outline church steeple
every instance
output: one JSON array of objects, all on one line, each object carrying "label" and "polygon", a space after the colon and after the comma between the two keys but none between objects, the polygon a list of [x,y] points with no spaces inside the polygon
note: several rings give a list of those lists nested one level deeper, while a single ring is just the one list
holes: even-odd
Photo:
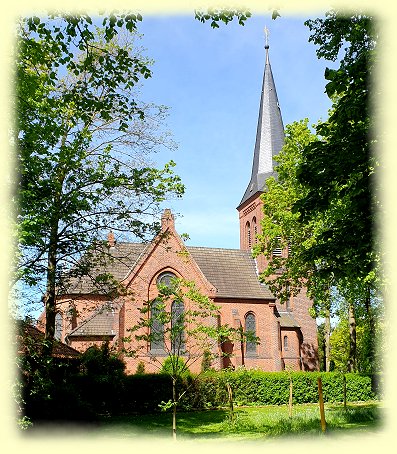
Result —
[{"label": "church steeple", "polygon": [[274,81],[269,58],[269,46],[266,39],[266,59],[263,79],[255,146],[251,177],[247,188],[237,209],[239,209],[246,201],[259,192],[263,192],[266,178],[274,174],[274,164],[273,157],[278,154],[282,147],[284,142],[284,131],[280,108],[278,100]]},{"label": "church steeple", "polygon": [[[251,177],[248,186],[238,207],[240,224],[240,248],[244,250],[250,250],[255,242],[257,234],[261,232],[261,224],[260,222],[263,217],[263,205],[260,196],[265,189],[265,180],[272,175],[276,175],[274,169],[275,164],[274,159],[281,149],[284,143],[284,129],[274,81],[269,58],[269,46],[267,40],[267,31],[265,28],[266,36],[266,56],[261,95],[258,121]],[[259,257],[257,261],[259,273],[264,269],[264,265],[263,258]]]}]

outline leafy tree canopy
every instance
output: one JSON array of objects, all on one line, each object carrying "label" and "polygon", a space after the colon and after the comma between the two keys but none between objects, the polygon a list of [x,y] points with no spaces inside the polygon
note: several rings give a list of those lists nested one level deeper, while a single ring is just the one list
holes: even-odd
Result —
[{"label": "leafy tree canopy", "polygon": [[[77,276],[81,253],[94,246],[111,230],[116,233],[125,233],[142,238],[157,231],[158,226],[154,219],[158,212],[160,203],[168,197],[182,195],[184,189],[179,178],[173,172],[174,162],[169,162],[162,170],[150,165],[147,155],[163,146],[172,147],[173,143],[162,125],[166,112],[166,108],[139,101],[139,83],[151,76],[150,64],[137,45],[137,24],[141,19],[139,14],[111,14],[96,18],[97,24],[87,15],[68,16],[53,14],[45,18],[34,17],[20,19],[17,31],[17,43],[15,104],[16,118],[14,134],[18,161],[18,178],[15,197],[17,252],[14,281],[21,279],[30,286],[44,281],[43,290],[49,328],[53,332],[56,290],[62,291],[60,284],[64,272],[72,267]],[[87,262],[80,273],[87,274]]]},{"label": "leafy tree canopy", "polygon": [[304,196],[295,202],[294,211],[299,212],[304,222],[310,222],[320,217],[326,221],[322,230],[312,247],[305,252],[308,261],[321,261],[321,271],[326,274],[332,273],[339,278],[349,277],[351,281],[364,280],[373,284],[376,280],[375,271],[379,261],[376,249],[374,230],[374,218],[378,205],[373,180],[378,163],[373,151],[373,145],[376,141],[370,107],[374,99],[373,84],[372,78],[375,61],[376,32],[372,18],[361,14],[348,17],[337,11],[328,12],[325,19],[310,20],[305,23],[310,29],[312,34],[309,40],[319,46],[317,56],[335,61],[344,49],[338,69],[326,69],[325,76],[327,81],[326,90],[334,105],[328,120],[317,125],[316,131],[320,139],[305,148],[304,157],[297,170],[297,178],[307,191]]}]

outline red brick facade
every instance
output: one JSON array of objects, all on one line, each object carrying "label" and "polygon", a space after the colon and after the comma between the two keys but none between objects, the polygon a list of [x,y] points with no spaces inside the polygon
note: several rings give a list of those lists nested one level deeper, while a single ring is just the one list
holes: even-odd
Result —
[{"label": "red brick facade", "polygon": [[[306,295],[306,290],[302,289],[300,293],[290,299],[288,309],[285,304],[276,303],[276,308],[279,313],[290,312],[299,325],[299,329],[295,327],[279,327],[279,348],[281,352],[282,363],[282,368],[286,368],[294,370],[318,370],[318,348],[316,322],[309,314],[309,310],[312,304]],[[240,230],[240,248],[244,250],[251,250],[256,241],[256,236],[262,234],[261,225],[261,220],[263,217],[263,203],[260,196],[262,193],[258,192],[251,197],[238,207],[239,212]],[[258,274],[262,273],[267,265],[267,260],[262,254],[256,259]],[[289,252],[284,250],[279,252],[284,256]],[[276,365],[274,370],[278,370]]]},{"label": "red brick facade", "polygon": [[[163,220],[163,229],[161,234],[145,248],[138,261],[123,282],[130,294],[112,301],[112,308],[98,314],[98,309],[102,308],[107,301],[103,295],[66,295],[59,300],[59,312],[62,316],[62,326],[60,340],[80,351],[85,351],[90,345],[100,345],[106,340],[120,351],[123,347],[130,350],[136,346],[123,340],[129,335],[129,328],[135,325],[142,315],[139,310],[146,301],[153,300],[157,295],[157,277],[167,270],[177,276],[196,283],[201,292],[211,298],[220,308],[219,321],[230,326],[246,328],[246,318],[249,313],[255,324],[255,334],[261,342],[248,352],[246,345],[230,343],[222,347],[233,353],[229,359],[222,359],[221,346],[214,346],[218,359],[211,365],[216,368],[245,366],[247,368],[257,368],[268,371],[282,370],[286,368],[296,370],[313,370],[317,368],[317,347],[315,322],[309,315],[310,302],[303,293],[294,299],[291,309],[287,314],[284,306],[279,304],[272,298],[249,299],[217,296],[217,289],[205,276],[175,230],[172,214],[168,210]],[[135,373],[139,362],[143,361],[147,372],[158,372],[158,364],[150,360],[150,346],[146,345],[138,358],[123,356],[127,366],[127,373]],[[96,318],[102,317],[101,322],[107,328],[100,334],[91,333],[89,323]],[[202,363],[198,361],[191,367],[192,371],[199,371]],[[295,324],[290,325],[292,319]]]}]

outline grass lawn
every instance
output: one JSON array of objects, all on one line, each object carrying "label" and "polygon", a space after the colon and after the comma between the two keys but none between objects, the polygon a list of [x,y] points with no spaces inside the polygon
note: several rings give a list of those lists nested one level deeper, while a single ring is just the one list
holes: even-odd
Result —
[{"label": "grass lawn", "polygon": [[[240,407],[235,408],[234,420],[230,422],[228,410],[219,410],[188,412],[179,412],[177,416],[177,435],[178,439],[211,440],[251,440],[309,436],[322,436],[318,404],[305,404],[303,405],[294,405],[292,418],[289,417],[288,406]],[[325,404],[327,428],[327,434],[337,434],[356,433],[360,431],[373,432],[381,430],[382,414],[382,404],[376,401],[361,403],[349,403],[345,410],[342,404]],[[158,414],[115,417],[102,419],[97,427],[91,431],[91,435],[119,437],[124,438],[134,438],[138,436],[171,437],[171,413],[159,413]]]}]

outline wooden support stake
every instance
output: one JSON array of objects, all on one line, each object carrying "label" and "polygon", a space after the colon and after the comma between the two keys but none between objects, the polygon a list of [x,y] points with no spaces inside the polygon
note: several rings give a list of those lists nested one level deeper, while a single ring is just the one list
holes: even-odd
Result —
[{"label": "wooden support stake", "polygon": [[318,377],[317,382],[318,380],[319,405],[320,409],[321,427],[323,433],[325,433],[326,429],[326,424],[324,406],[323,395],[322,386],[322,382],[321,377]]},{"label": "wooden support stake", "polygon": [[230,422],[233,422],[234,420],[234,412],[233,399],[233,395],[231,387],[229,383],[226,383],[227,388],[228,392],[229,408],[229,416]]}]

